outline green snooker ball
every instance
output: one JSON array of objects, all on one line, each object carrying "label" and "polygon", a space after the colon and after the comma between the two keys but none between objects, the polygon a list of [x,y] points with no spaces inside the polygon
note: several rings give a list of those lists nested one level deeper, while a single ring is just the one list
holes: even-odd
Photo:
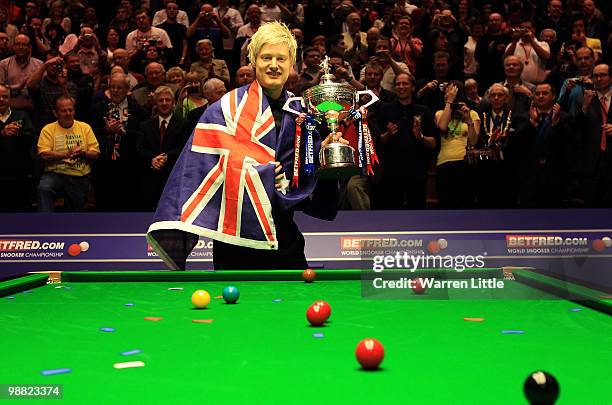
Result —
[{"label": "green snooker ball", "polygon": [[228,286],[223,289],[222,295],[224,299],[227,303],[231,304],[235,303],[238,299],[240,295],[240,293],[237,287],[233,286]]}]

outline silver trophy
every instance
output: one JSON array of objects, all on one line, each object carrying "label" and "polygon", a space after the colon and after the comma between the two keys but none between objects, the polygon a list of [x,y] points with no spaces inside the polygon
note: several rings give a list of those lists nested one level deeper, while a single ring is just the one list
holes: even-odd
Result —
[{"label": "silver trophy", "polygon": [[[371,100],[362,107],[366,108],[379,99],[371,90],[358,91],[352,86],[347,83],[333,83],[334,75],[330,73],[329,57],[325,57],[321,64],[324,72],[321,78],[320,83],[304,91],[302,97],[290,97],[282,108],[299,116],[300,112],[291,108],[289,103],[300,101],[302,106],[319,122],[324,118],[331,133],[336,133],[340,122],[352,114],[355,110],[360,96],[366,94],[371,95]],[[335,141],[323,147],[319,153],[319,159],[320,165],[317,171],[317,177],[325,179],[337,179],[349,177],[359,173],[359,168],[355,163],[354,150],[351,146]]]}]

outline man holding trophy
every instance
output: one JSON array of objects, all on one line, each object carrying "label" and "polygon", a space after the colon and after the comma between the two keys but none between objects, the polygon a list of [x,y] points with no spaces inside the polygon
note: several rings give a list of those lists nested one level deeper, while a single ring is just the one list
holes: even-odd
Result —
[{"label": "man holding trophy", "polygon": [[[305,269],[307,264],[304,252],[304,239],[293,219],[294,211],[301,210],[310,215],[329,220],[335,218],[338,202],[338,176],[326,175],[314,158],[320,151],[329,149],[324,164],[342,175],[349,170],[350,162],[334,159],[335,154],[342,154],[348,143],[334,128],[343,111],[336,111],[328,121],[329,135],[321,136],[316,128],[313,114],[305,114],[301,103],[283,88],[296,58],[296,41],[284,24],[272,22],[262,26],[252,38],[248,48],[250,60],[256,71],[256,81],[228,93],[205,111],[181,154],[166,185],[147,236],[148,241],[170,268],[184,271],[187,258],[201,235],[213,239],[213,262],[216,269]],[[330,100],[329,112],[340,103]]]}]

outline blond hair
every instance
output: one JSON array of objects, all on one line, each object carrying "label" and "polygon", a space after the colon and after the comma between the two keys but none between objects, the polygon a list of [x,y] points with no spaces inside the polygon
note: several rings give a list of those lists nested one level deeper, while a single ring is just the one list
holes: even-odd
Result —
[{"label": "blond hair", "polygon": [[292,33],[286,25],[277,21],[272,21],[261,26],[252,37],[247,49],[250,62],[254,66],[257,57],[262,47],[267,44],[286,44],[289,50],[290,58],[292,64],[296,64],[297,43]]}]

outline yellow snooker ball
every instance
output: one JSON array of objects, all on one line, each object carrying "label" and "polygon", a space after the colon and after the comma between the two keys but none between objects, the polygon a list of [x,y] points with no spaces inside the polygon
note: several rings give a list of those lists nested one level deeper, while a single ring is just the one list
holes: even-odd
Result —
[{"label": "yellow snooker ball", "polygon": [[210,302],[211,298],[209,293],[207,291],[203,290],[196,290],[192,295],[191,300],[194,306],[201,309],[207,307]]}]

